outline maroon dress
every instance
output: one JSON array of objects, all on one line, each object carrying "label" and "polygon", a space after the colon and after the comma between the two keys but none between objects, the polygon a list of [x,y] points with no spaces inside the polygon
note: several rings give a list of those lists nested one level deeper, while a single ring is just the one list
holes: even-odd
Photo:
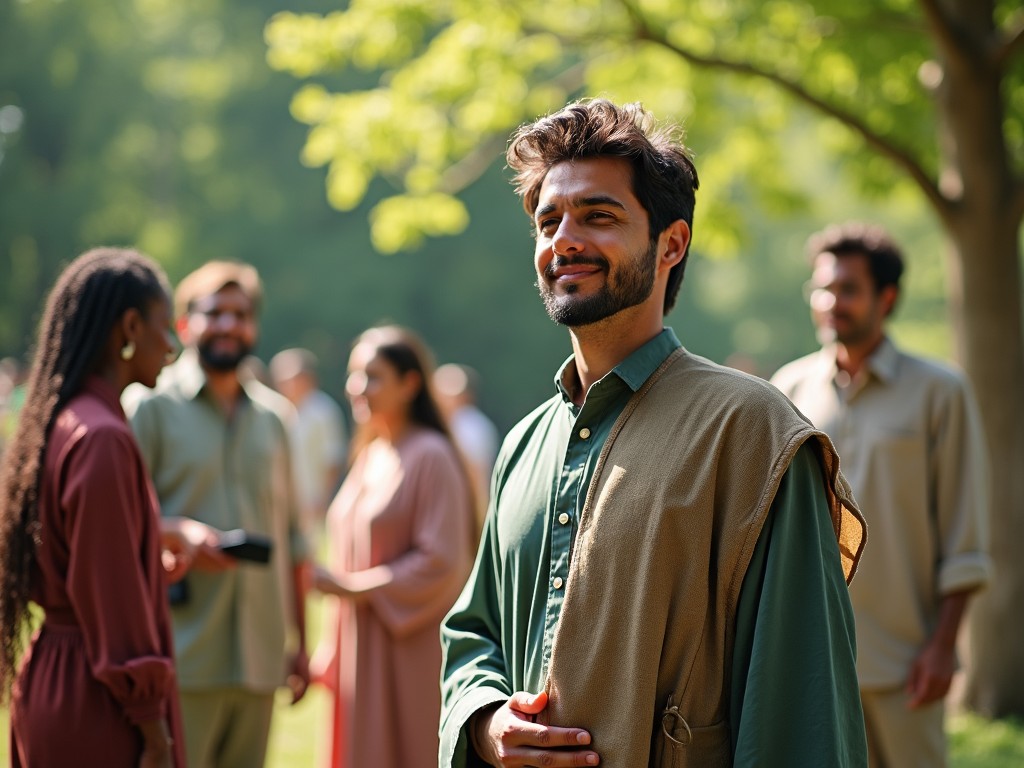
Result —
[{"label": "maroon dress", "polygon": [[113,387],[93,376],[59,414],[48,438],[40,486],[40,542],[32,575],[32,599],[45,610],[45,618],[26,655],[14,687],[11,706],[11,760],[13,766],[137,766],[144,744],[137,723],[165,717],[171,728],[176,766],[185,766],[165,580],[161,564],[158,508],[146,469]]}]

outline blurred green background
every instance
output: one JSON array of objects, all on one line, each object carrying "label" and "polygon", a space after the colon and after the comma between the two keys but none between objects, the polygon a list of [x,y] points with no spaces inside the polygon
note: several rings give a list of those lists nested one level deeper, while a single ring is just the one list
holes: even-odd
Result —
[{"label": "blurred green background", "polygon": [[[462,235],[428,239],[418,249],[383,256],[372,249],[368,216],[375,203],[395,190],[378,177],[356,209],[341,214],[327,203],[324,171],[299,163],[307,132],[288,112],[299,81],[268,66],[264,27],[281,0],[2,0],[0,9],[0,356],[26,356],[43,299],[61,266],[88,246],[134,244],[163,263],[173,281],[210,258],[239,258],[257,265],[266,283],[267,298],[258,353],[265,360],[284,346],[305,345],[321,356],[325,389],[340,398],[348,344],[367,325],[386,319],[409,325],[424,336],[439,360],[473,364],[482,373],[482,406],[504,430],[551,392],[551,375],[569,350],[566,333],[547,320],[535,292],[529,228],[496,146],[490,168],[463,194],[471,218]],[[729,127],[721,114],[691,117],[690,129],[702,182],[692,255],[679,303],[668,319],[688,347],[717,361],[740,360],[763,375],[815,346],[800,287],[808,275],[802,249],[806,235],[833,219],[868,218],[888,225],[905,245],[911,262],[906,297],[894,334],[912,348],[948,357],[951,343],[944,311],[941,236],[917,197],[898,184],[871,198],[847,180],[843,166],[830,157],[810,116],[795,110],[777,116],[774,129],[788,150],[755,158],[749,185],[738,183],[714,156]],[[370,75],[354,70],[314,78],[333,92],[368,86]],[[757,194],[750,188],[783,178],[794,180],[781,195]],[[326,11],[336,6],[323,0],[304,0],[291,10]]]},{"label": "blurred green background", "polygon": [[[329,177],[309,128],[295,119],[316,110],[315,86],[333,94],[373,88],[389,60],[369,44],[331,52],[369,65],[340,71],[303,61],[311,47],[278,50],[281,72],[268,65],[268,21],[279,11],[328,13],[348,5],[344,0],[300,0],[287,6],[273,0],[0,0],[0,355],[26,359],[45,294],[63,265],[81,251],[100,244],[137,246],[163,263],[173,282],[210,258],[240,258],[260,268],[267,294],[258,354],[265,360],[286,346],[307,346],[321,357],[324,388],[340,400],[349,341],[369,324],[389,319],[417,329],[441,361],[469,363],[482,373],[481,405],[504,430],[551,392],[551,375],[570,349],[566,333],[547,320],[535,292],[529,226],[503,168],[502,144],[487,146],[482,171],[462,193],[470,221],[461,234],[428,238],[416,248],[383,255],[375,250],[370,230],[376,204],[401,190],[407,179],[372,174],[363,197],[359,178]],[[677,307],[667,319],[690,349],[720,362],[737,363],[762,375],[816,347],[801,289],[809,273],[802,250],[806,236],[831,221],[860,217],[885,224],[905,247],[910,267],[893,334],[908,349],[949,358],[953,342],[946,311],[943,237],[918,193],[849,137],[789,102],[772,99],[762,89],[695,75],[681,87],[671,63],[638,54],[636,60],[589,62],[617,91],[688,114],[687,129],[701,178],[691,262]],[[1016,724],[960,715],[952,723],[953,764],[959,768],[1020,765],[1024,760],[1024,731]],[[281,706],[272,737],[272,766],[309,765],[324,737],[326,698],[318,691],[296,708]],[[881,59],[892,105],[907,104],[906,76],[916,70],[884,46],[911,45],[912,32],[896,28],[885,41],[865,27],[871,46],[860,53]],[[739,37],[758,35],[724,10],[727,3],[686,4],[737,28]],[[848,61],[829,59],[828,84],[856,91]],[[915,120],[896,118],[891,129],[933,143]],[[893,0],[867,4],[901,14],[912,3]],[[1018,108],[1024,97],[1018,77],[1011,98]],[[860,5],[829,3],[856,16]],[[0,760],[6,759],[6,726],[0,739]],[[650,69],[665,66],[663,77],[650,77]],[[780,14],[796,4],[774,3]],[[403,47],[385,36],[377,43]]]}]

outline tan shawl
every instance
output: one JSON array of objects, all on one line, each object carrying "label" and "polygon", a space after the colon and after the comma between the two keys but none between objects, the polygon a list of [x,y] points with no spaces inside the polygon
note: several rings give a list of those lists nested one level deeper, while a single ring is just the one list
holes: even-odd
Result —
[{"label": "tan shawl", "polygon": [[843,476],[832,443],[767,382],[716,365],[681,349],[672,354],[632,398],[614,426],[599,459],[580,522],[549,672],[547,722],[589,728],[606,768],[653,766],[726,766],[731,764],[728,692],[738,595],[757,541],[782,478],[798,448],[808,440],[815,441],[838,545],[836,551],[848,581],[852,579],[867,533]]}]

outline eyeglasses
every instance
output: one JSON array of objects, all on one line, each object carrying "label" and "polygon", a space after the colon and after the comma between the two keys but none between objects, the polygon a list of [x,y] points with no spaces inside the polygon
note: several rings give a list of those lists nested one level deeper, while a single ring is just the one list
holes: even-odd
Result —
[{"label": "eyeglasses", "polygon": [[813,307],[817,307],[827,302],[830,306],[836,299],[852,300],[863,295],[865,291],[864,287],[854,282],[846,282],[825,286],[816,286],[812,281],[808,281],[803,284],[802,291],[804,299]]}]

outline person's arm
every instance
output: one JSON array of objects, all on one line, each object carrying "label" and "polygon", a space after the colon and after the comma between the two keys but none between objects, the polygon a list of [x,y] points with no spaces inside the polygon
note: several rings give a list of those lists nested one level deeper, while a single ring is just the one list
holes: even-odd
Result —
[{"label": "person's arm", "polygon": [[289,407],[288,414],[278,414],[277,425],[280,448],[278,454],[280,463],[273,468],[277,474],[277,504],[281,505],[281,509],[275,509],[275,514],[283,514],[286,524],[290,562],[290,567],[287,575],[291,601],[291,629],[295,644],[287,663],[287,684],[292,693],[292,704],[296,704],[304,697],[310,683],[310,674],[306,627],[306,598],[310,577],[311,543],[300,512],[299,496],[295,479],[290,438],[286,425],[289,415],[294,416],[294,410]]},{"label": "person's arm", "polygon": [[939,554],[936,577],[941,600],[936,625],[924,646],[912,662],[905,688],[911,698],[909,704],[914,709],[945,698],[957,667],[956,640],[970,596],[990,579],[992,568],[988,555],[986,462],[979,417],[970,391],[963,385],[951,389],[932,411],[932,444],[930,472],[935,489],[935,521]]},{"label": "person's arm", "polygon": [[947,694],[957,667],[956,642],[962,618],[972,591],[961,591],[945,595],[942,599],[936,628],[921,651],[913,661],[905,688],[910,697],[909,706],[915,709],[943,699]]},{"label": "person's arm", "polygon": [[297,640],[297,646],[291,660],[287,683],[292,692],[292,705],[298,702],[305,696],[310,680],[310,670],[307,646],[305,605],[308,576],[308,564],[304,562],[299,562],[292,568],[293,610],[293,617]]},{"label": "person's arm", "polygon": [[497,534],[493,512],[486,520],[474,568],[461,594],[441,626],[442,664],[441,692],[442,698],[439,768],[464,768],[484,765],[471,743],[472,730],[470,721],[476,713],[505,703],[513,694],[502,645],[498,584],[500,564],[497,548]]},{"label": "person's arm", "polygon": [[866,741],[856,673],[854,619],[825,494],[824,475],[813,446],[805,444],[798,452],[780,485],[742,586],[737,613],[737,629],[732,671],[730,719],[735,766],[867,766]]},{"label": "person's arm", "polygon": [[166,719],[161,718],[140,723],[139,728],[143,737],[143,751],[139,763],[139,768],[171,768],[173,764],[173,742]]},{"label": "person's arm", "polygon": [[395,559],[361,571],[334,573],[321,567],[315,571],[314,584],[318,590],[345,598],[368,601],[394,637],[406,636],[435,621],[450,608],[463,584],[469,565],[474,525],[469,484],[458,464],[455,454],[449,451],[431,450],[423,452],[412,464],[403,467],[406,488],[412,488],[415,519],[411,548]]},{"label": "person's arm", "polygon": [[89,432],[68,455],[60,497],[70,552],[67,575],[67,592],[83,637],[87,657],[93,676],[106,687],[122,709],[127,720],[141,730],[148,755],[155,760],[167,744],[160,734],[166,729],[167,701],[174,686],[174,660],[162,647],[150,580],[161,579],[159,562],[147,563],[143,558],[148,550],[144,532],[147,525],[157,526],[157,520],[147,521],[146,516],[154,513],[137,479],[144,470],[134,440],[126,433],[108,428]]}]

